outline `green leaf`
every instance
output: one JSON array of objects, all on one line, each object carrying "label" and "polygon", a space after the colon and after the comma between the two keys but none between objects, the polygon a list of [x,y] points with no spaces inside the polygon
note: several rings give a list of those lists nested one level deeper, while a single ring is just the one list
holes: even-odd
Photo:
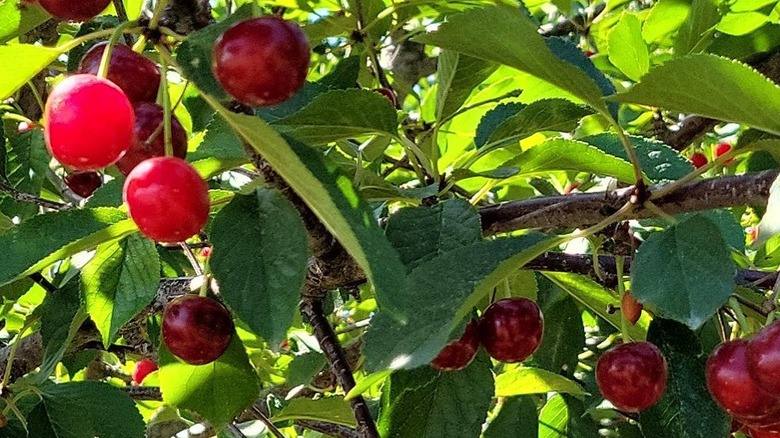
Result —
[{"label": "green leaf", "polygon": [[335,90],[326,92],[315,97],[306,107],[291,115],[272,123],[281,132],[287,134],[301,141],[312,144],[325,144],[338,140],[358,137],[373,134],[396,135],[397,127],[397,119],[396,112],[389,100],[379,93],[369,90],[350,89],[352,90]]},{"label": "green leaf", "polygon": [[304,385],[308,385],[311,381],[326,365],[326,361],[324,355],[318,352],[314,351],[307,353],[294,356],[288,366],[286,383],[291,386]]},{"label": "green leaf", "polygon": [[232,421],[235,416],[255,401],[259,395],[259,380],[252,367],[242,344],[237,335],[234,335],[231,343],[226,352],[216,361],[203,365],[195,366],[184,363],[176,359],[162,343],[159,350],[160,363],[159,380],[164,402],[169,405],[197,412],[213,425],[218,426]]},{"label": "green leaf", "polygon": [[[666,144],[649,138],[637,136],[629,136],[630,142],[638,157],[640,166],[651,181],[658,182],[666,180],[676,180],[681,178],[694,170],[691,163]],[[596,147],[610,155],[623,159],[628,160],[626,152],[617,134],[609,133],[604,133],[580,139]]]},{"label": "green leaf", "polygon": [[562,300],[554,300],[551,304],[546,302],[542,309],[544,315],[544,331],[541,345],[533,357],[533,365],[558,373],[562,371],[571,372],[577,367],[578,357],[585,345],[585,336],[581,313],[574,300],[565,295]]},{"label": "green leaf", "polygon": [[765,244],[772,237],[780,233],[780,176],[773,181],[769,191],[769,195],[765,212],[758,225],[758,233],[756,239],[751,246],[754,248],[759,248]]},{"label": "green leaf", "polygon": [[658,0],[653,6],[642,27],[642,35],[645,41],[649,44],[660,43],[673,34],[684,24],[691,9],[691,0]]},{"label": "green leaf", "polygon": [[355,88],[358,82],[361,66],[362,56],[355,55],[341,59],[329,73],[321,78],[318,83],[332,89],[346,89]]},{"label": "green leaf", "polygon": [[503,373],[497,376],[495,382],[495,389],[496,397],[508,397],[521,395],[538,394],[543,394],[551,392],[563,393],[567,393],[578,396],[583,396],[587,394],[581,386],[573,381],[566,378],[559,374],[537,368],[525,367],[521,367]]},{"label": "green leaf", "polygon": [[121,390],[106,383],[91,381],[82,381],[48,385],[40,388],[41,400],[28,417],[30,437],[75,438],[144,438],[145,425],[141,415],[132,399]]},{"label": "green leaf", "polygon": [[415,41],[455,51],[477,58],[509,66],[530,74],[548,82],[582,99],[601,113],[607,114],[608,110],[602,98],[602,93],[591,78],[581,70],[561,60],[551,52],[542,36],[538,32],[538,26],[517,8],[505,5],[470,9],[462,13],[451,15],[435,32],[416,37]]},{"label": "green leaf", "polygon": [[528,105],[514,102],[500,104],[490,110],[481,118],[474,137],[474,142],[477,149],[481,148],[487,144],[495,131],[504,121],[518,113]]},{"label": "green leaf", "polygon": [[526,438],[538,436],[539,423],[536,405],[531,397],[525,396],[511,397],[504,400],[498,413],[489,423],[487,428],[483,434],[483,438]]},{"label": "green leaf", "polygon": [[692,113],[711,118],[743,124],[775,134],[780,134],[780,120],[774,116],[780,109],[780,87],[752,68],[736,61],[712,55],[699,54],[673,60],[653,69],[644,77],[641,82],[628,91],[610,97],[624,103],[633,103],[661,107],[667,110],[685,113]]},{"label": "green leaf", "polygon": [[206,166],[215,169],[205,176],[215,175],[229,169],[245,164],[249,161],[244,146],[222,117],[213,117],[206,129],[206,133],[202,141],[196,150],[188,154],[187,158],[196,168],[202,168]]},{"label": "green leaf", "polygon": [[516,157],[503,163],[501,167],[519,167],[521,175],[526,176],[538,174],[544,174],[555,171],[575,171],[593,173],[600,175],[612,176],[623,182],[630,183],[635,180],[632,165],[626,161],[608,154],[595,147],[583,142],[559,138],[555,138],[537,145],[523,152]]},{"label": "green leaf", "polygon": [[0,101],[8,98],[17,90],[23,86],[29,81],[38,73],[55,60],[61,54],[59,49],[38,45],[26,44],[11,44],[9,45],[0,45],[0,77],[4,79],[0,83]]},{"label": "green leaf", "polygon": [[[0,173],[0,179],[5,175],[6,182],[16,189],[24,193],[35,195],[39,194],[45,180],[50,157],[46,149],[42,130],[36,129],[20,133],[16,132],[16,122],[5,124],[7,136],[6,150],[0,153],[0,170],[4,170],[4,175]],[[17,216],[23,220],[33,216],[39,211],[38,206],[33,203],[17,201],[10,197],[0,193],[0,211],[11,217]],[[0,149],[4,148],[0,143]]]},{"label": "green leaf", "polygon": [[4,44],[47,20],[49,16],[37,3],[33,4],[29,3],[22,5],[18,1],[10,0],[2,0],[0,3],[0,44]]},{"label": "green leaf", "polygon": [[657,314],[684,323],[694,329],[698,328],[728,301],[736,286],[734,277],[736,269],[729,250],[717,226],[704,215],[694,215],[662,232],[651,235],[642,245],[632,264],[632,292],[638,301],[650,305]]},{"label": "green leaf", "polygon": [[634,14],[624,13],[617,24],[613,28],[610,32],[608,38],[609,48],[608,52],[610,61],[614,65],[630,79],[637,81],[645,74],[647,73],[650,67],[650,60],[647,46],[642,38],[641,25],[639,18]]},{"label": "green leaf", "polygon": [[325,161],[321,154],[295,141],[288,142],[259,118],[232,113],[208,97],[209,102],[237,133],[266,160],[304,201],[359,264],[373,284],[379,305],[386,311],[397,314],[401,306],[396,297],[408,287],[404,279],[397,276],[404,270],[397,253],[389,243],[376,223],[371,210],[359,196],[353,187],[349,178],[343,174],[333,165]]},{"label": "green leaf", "polygon": [[52,263],[111,240],[120,238],[136,230],[132,221],[123,212],[113,208],[97,208],[91,209],[67,210],[39,215],[23,223],[0,235],[0,248],[15,256],[0,263],[0,286],[19,278],[40,270]]},{"label": "green leaf", "polygon": [[667,388],[661,400],[649,409],[641,413],[640,422],[645,438],[654,438],[678,437],[683,438],[706,438],[727,436],[731,422],[727,415],[721,410],[713,400],[707,389],[704,371],[706,359],[696,334],[682,324],[656,317],[651,324],[648,333],[648,341],[658,346],[667,360],[668,372]]},{"label": "green leaf", "polygon": [[563,397],[559,393],[550,398],[541,410],[539,417],[539,438],[568,438],[567,431],[567,427],[569,420],[569,410]]},{"label": "green leaf", "polygon": [[714,0],[692,0],[690,11],[684,23],[680,29],[677,35],[673,52],[677,57],[685,56],[694,53],[699,53],[705,51],[713,39],[713,30],[715,25],[720,21],[721,17],[718,8],[719,1]]},{"label": "green leaf", "polygon": [[344,400],[343,397],[332,397],[321,398],[316,400],[304,398],[296,398],[291,400],[289,404],[271,418],[272,422],[279,422],[293,420],[300,420],[321,421],[355,428],[356,421],[352,410],[349,403]]},{"label": "green leaf", "polygon": [[133,234],[124,239],[99,246],[94,257],[82,268],[81,285],[82,292],[85,302],[86,310],[102,335],[103,343],[106,348],[117,339],[119,329],[153,301],[157,293],[160,280],[160,260],[154,243],[138,234]]},{"label": "green leaf", "polygon": [[759,12],[751,11],[745,12],[734,12],[726,14],[721,20],[716,27],[718,31],[729,35],[740,36],[749,34],[771,21],[767,15]]},{"label": "green leaf", "polygon": [[209,240],[213,245],[213,252],[209,261],[215,277],[219,282],[221,296],[241,320],[272,345],[278,345],[286,336],[287,331],[293,322],[307,270],[308,252],[307,232],[303,222],[294,206],[276,190],[260,189],[247,196],[238,195],[214,217],[209,234]]},{"label": "green leaf", "polygon": [[465,103],[474,89],[491,75],[498,67],[497,65],[450,50],[443,50],[439,56],[437,68],[438,84],[436,100],[436,119],[441,121],[450,117]]},{"label": "green leaf", "polygon": [[438,372],[429,367],[394,373],[384,387],[382,397],[382,411],[377,425],[382,436],[400,438],[432,438],[436,437],[461,438],[472,438],[479,435],[484,420],[493,395],[493,380],[490,361],[486,354],[480,353],[470,365],[463,370],[451,372]]}]

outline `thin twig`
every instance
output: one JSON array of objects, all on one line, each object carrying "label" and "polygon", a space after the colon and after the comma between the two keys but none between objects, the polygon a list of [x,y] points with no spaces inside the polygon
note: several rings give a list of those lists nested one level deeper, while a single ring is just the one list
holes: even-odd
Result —
[{"label": "thin twig", "polygon": [[301,420],[294,423],[301,427],[328,435],[339,438],[361,438],[360,434],[354,429],[335,424],[318,421]]},{"label": "thin twig", "polygon": [[280,438],[285,438],[284,434],[280,431],[266,415],[256,406],[253,404],[250,408],[250,410],[255,417],[260,420],[275,437]]},{"label": "thin twig", "polygon": [[71,207],[71,205],[47,200],[34,195],[22,192],[16,189],[6,182],[0,179],[0,192],[5,193],[15,200],[22,202],[32,203],[44,208],[55,210],[63,210]]}]

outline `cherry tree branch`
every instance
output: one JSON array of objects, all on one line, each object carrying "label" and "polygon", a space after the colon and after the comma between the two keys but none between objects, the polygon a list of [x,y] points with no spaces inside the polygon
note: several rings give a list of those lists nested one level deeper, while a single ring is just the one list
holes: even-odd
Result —
[{"label": "cherry tree branch", "polygon": [[44,199],[37,196],[20,191],[1,179],[0,180],[0,193],[5,193],[13,199],[17,201],[36,204],[41,207],[53,210],[60,210],[72,207],[68,204],[61,203]]}]

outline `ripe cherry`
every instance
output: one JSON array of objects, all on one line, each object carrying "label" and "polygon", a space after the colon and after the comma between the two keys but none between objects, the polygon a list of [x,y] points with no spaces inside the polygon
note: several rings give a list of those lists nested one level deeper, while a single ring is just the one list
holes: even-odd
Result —
[{"label": "ripe cherry", "polygon": [[694,154],[690,157],[690,161],[693,166],[697,169],[698,169],[704,166],[708,163],[708,159],[707,158],[704,154],[698,152]]},{"label": "ripe cherry", "polygon": [[131,217],[138,227],[142,234],[157,242],[180,242],[199,232],[208,220],[209,202],[207,185],[193,168],[185,161],[176,157],[158,157],[146,160],[134,168],[125,181],[123,195]]},{"label": "ripe cherry", "polygon": [[[117,168],[125,175],[129,174],[133,168],[146,159],[164,156],[165,150],[163,126],[164,112],[162,107],[153,103],[143,102],[135,106],[135,135],[131,148],[116,164]],[[184,159],[187,153],[187,136],[186,132],[176,117],[171,115],[171,137],[174,156]]]},{"label": "ripe cherry", "polygon": [[44,114],[45,120],[45,139],[49,151],[60,163],[78,170],[96,170],[113,164],[130,148],[133,138],[134,115],[132,107],[124,92],[111,82],[92,75],[78,74],[64,79],[53,88],[46,103]]},{"label": "ripe cherry", "polygon": [[205,247],[200,250],[200,255],[205,259],[210,257],[212,253],[212,247]]},{"label": "ripe cherry", "polygon": [[643,305],[636,300],[633,296],[630,291],[626,291],[623,295],[621,301],[621,311],[624,316],[629,323],[633,325],[638,321],[641,316],[641,313],[643,309]]},{"label": "ripe cherry", "polygon": [[747,434],[752,438],[780,438],[780,432],[760,430],[751,428],[747,428]]},{"label": "ripe cherry", "polygon": [[619,410],[630,412],[640,412],[655,404],[662,396],[666,388],[667,378],[667,367],[665,358],[655,345],[647,342],[633,342],[619,345],[602,354],[596,365],[596,380],[601,394]]},{"label": "ripe cherry", "polygon": [[543,333],[543,315],[536,303],[526,298],[519,298],[515,297],[498,300],[489,306],[484,312],[480,321],[480,341],[490,356],[499,361],[507,363],[521,362],[533,354],[538,348],[541,342]]},{"label": "ripe cherry", "polygon": [[431,366],[441,371],[452,371],[462,369],[469,365],[476,355],[480,345],[479,332],[479,326],[476,320],[472,320],[466,326],[465,331],[459,339],[453,341],[443,348],[436,358],[431,362]]},{"label": "ripe cherry", "polygon": [[780,410],[780,403],[779,399],[762,391],[751,377],[748,371],[746,354],[747,346],[747,341],[741,339],[723,343],[712,352],[708,359],[706,367],[706,379],[708,388],[715,401],[729,414],[746,423],[771,416]]},{"label": "ripe cherry", "polygon": [[[715,157],[717,158],[731,151],[732,147],[732,145],[728,143],[722,142],[724,143],[718,143],[715,148]],[[723,164],[727,165],[732,163],[734,159],[729,159]]]},{"label": "ripe cherry", "polygon": [[751,378],[753,379],[759,388],[771,394],[780,394],[780,321],[776,321],[760,331],[752,338],[747,342],[746,353],[747,368]]},{"label": "ripe cherry", "polygon": [[39,0],[40,5],[51,15],[59,20],[68,21],[86,21],[94,17],[107,8],[111,0],[80,0],[76,1],[68,0]]},{"label": "ripe cherry", "polygon": [[174,300],[167,306],[163,313],[162,326],[162,335],[164,343],[173,354],[185,362],[194,365],[201,365],[209,363],[219,358],[229,346],[234,332],[234,325],[229,311],[220,303],[210,298],[193,295],[185,295]]},{"label": "ripe cherry", "polygon": [[146,376],[158,369],[157,364],[153,361],[147,358],[145,358],[136,363],[131,375],[133,383],[140,385]]},{"label": "ripe cherry", "polygon": [[[108,69],[107,78],[121,88],[133,104],[140,102],[155,102],[161,79],[160,71],[151,60],[133,51],[130,47],[118,43],[112,50]],[[97,75],[99,68],[107,43],[103,42],[95,45],[82,57],[79,66],[78,73]]]},{"label": "ripe cherry", "polygon": [[384,96],[392,103],[393,107],[397,107],[397,98],[395,92],[391,89],[383,87],[382,88],[378,88],[373,90],[373,91],[383,95]]},{"label": "ripe cherry", "polygon": [[98,173],[90,171],[91,172],[76,172],[68,174],[62,181],[76,194],[84,198],[91,196],[95,190],[101,186],[103,182],[102,179]]},{"label": "ripe cherry", "polygon": [[303,86],[310,61],[310,49],[306,37],[297,24],[276,17],[266,16],[241,22],[231,27],[218,38],[213,50],[212,68],[217,80],[227,93],[240,102],[253,106],[260,106],[277,104],[289,98]]}]

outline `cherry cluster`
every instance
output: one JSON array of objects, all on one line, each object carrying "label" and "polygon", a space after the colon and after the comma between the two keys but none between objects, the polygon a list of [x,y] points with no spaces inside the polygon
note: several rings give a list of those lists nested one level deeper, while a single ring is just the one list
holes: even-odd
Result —
[{"label": "cherry cluster", "polygon": [[774,322],[763,329],[750,339],[738,339],[726,342],[718,346],[709,356],[706,367],[706,379],[708,388],[713,398],[721,408],[733,417],[737,425],[736,429],[742,429],[753,438],[780,437],[780,322]]}]

